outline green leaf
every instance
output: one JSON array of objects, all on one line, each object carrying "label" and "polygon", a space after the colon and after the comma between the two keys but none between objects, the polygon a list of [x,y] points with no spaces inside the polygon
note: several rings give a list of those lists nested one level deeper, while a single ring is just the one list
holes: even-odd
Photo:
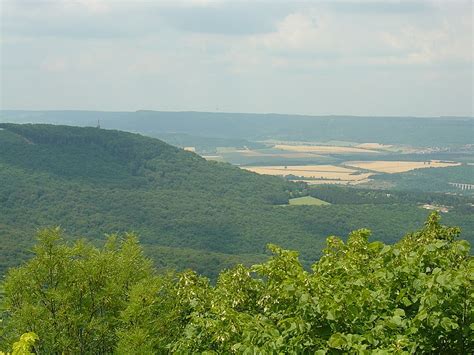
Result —
[{"label": "green leaf", "polygon": [[405,311],[403,309],[397,308],[396,310],[395,308],[394,315],[395,316],[404,317],[405,315]]},{"label": "green leaf", "polygon": [[344,335],[340,333],[336,333],[332,335],[328,341],[328,346],[332,348],[339,349],[343,349],[343,348],[347,343],[346,339]]},{"label": "green leaf", "polygon": [[334,314],[330,309],[329,311],[327,311],[326,319],[331,320],[335,320],[336,318]]}]

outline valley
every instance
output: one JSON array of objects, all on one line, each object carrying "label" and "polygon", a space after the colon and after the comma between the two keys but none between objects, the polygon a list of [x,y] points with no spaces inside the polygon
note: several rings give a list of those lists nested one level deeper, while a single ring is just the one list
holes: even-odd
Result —
[{"label": "valley", "polygon": [[[301,158],[285,157],[287,165],[256,165],[234,166],[224,162],[207,161],[194,152],[177,148],[156,139],[121,131],[64,126],[0,124],[0,203],[1,271],[28,258],[34,232],[41,227],[60,225],[70,240],[84,237],[99,245],[106,233],[134,230],[139,236],[146,254],[152,257],[158,268],[183,270],[190,267],[214,279],[221,270],[239,263],[248,265],[265,259],[267,243],[276,243],[286,248],[300,251],[302,263],[307,266],[319,258],[328,235],[346,236],[350,231],[360,228],[370,228],[376,237],[388,243],[396,242],[407,229],[413,230],[421,226],[429,212],[423,205],[449,206],[449,212],[445,214],[445,222],[461,226],[465,240],[474,240],[473,201],[469,191],[447,184],[454,193],[446,194],[443,181],[463,181],[469,184],[473,166],[464,164],[446,167],[418,169],[400,173],[380,173],[342,164],[346,162],[362,161],[360,152],[321,155],[321,148],[315,157],[320,163],[297,164],[292,160]],[[402,158],[382,153],[378,144],[372,144],[363,149],[377,150],[376,160],[364,160],[376,164],[393,157],[393,164],[403,161],[411,168],[415,167],[412,152]],[[267,145],[256,142],[253,151],[262,150],[271,155]],[[435,188],[419,189],[419,182],[428,179]],[[401,181],[409,188],[396,188]],[[264,164],[274,162],[272,155]],[[289,178],[268,175],[289,175]]]},{"label": "valley", "polygon": [[[376,143],[337,142],[326,142],[324,146],[318,142],[258,142],[265,145],[261,149],[238,149],[234,147],[216,147],[217,155],[203,155],[204,159],[232,163],[246,170],[265,175],[281,176],[293,181],[305,182],[310,185],[323,184],[334,184],[351,186],[360,185],[366,188],[397,188],[396,180],[403,181],[406,176],[426,175],[420,169],[428,169],[428,175],[432,173],[432,169],[445,169],[460,172],[462,184],[449,178],[442,181],[442,187],[438,184],[436,189],[430,190],[435,192],[465,193],[469,194],[470,189],[458,186],[469,186],[474,180],[474,170],[469,160],[474,154],[472,147],[466,146],[459,149],[464,153],[461,160],[458,150],[453,152],[439,147],[422,147],[387,145]],[[418,185],[413,188],[423,189],[427,188],[424,180],[420,179]],[[388,177],[389,173],[394,176]]]},{"label": "valley", "polygon": [[[372,189],[388,189],[471,195],[473,190],[456,187],[474,184],[474,146],[472,140],[474,133],[474,119],[470,117],[366,117],[344,116],[316,116],[211,112],[174,112],[152,111],[120,112],[85,111],[24,111],[2,110],[0,114],[0,122],[65,124],[77,126],[96,126],[98,121],[103,128],[129,131],[160,139],[172,145],[194,152],[208,160],[229,163],[251,171],[281,176],[288,176],[290,180],[299,180],[311,184],[337,184]],[[289,166],[295,171],[284,172]]]}]

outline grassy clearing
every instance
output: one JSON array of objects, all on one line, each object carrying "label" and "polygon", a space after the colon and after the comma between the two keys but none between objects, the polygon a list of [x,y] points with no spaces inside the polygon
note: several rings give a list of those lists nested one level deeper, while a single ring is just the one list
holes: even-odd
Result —
[{"label": "grassy clearing", "polygon": [[289,205],[313,205],[320,206],[329,205],[331,204],[327,202],[311,196],[303,196],[305,197],[294,198],[289,200]]}]

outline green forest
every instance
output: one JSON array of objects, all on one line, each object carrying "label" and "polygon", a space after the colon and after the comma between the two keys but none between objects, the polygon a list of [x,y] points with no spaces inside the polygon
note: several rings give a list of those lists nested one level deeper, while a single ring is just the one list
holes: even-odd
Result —
[{"label": "green forest", "polygon": [[[212,162],[156,139],[119,131],[64,126],[0,124],[0,272],[3,276],[0,286],[0,349],[15,354],[105,353],[132,354],[179,353],[328,353],[468,353],[474,349],[473,298],[474,267],[470,246],[474,239],[473,202],[470,196],[422,191],[377,190],[332,186],[310,186],[277,177],[257,175],[226,163]],[[450,206],[442,222],[456,227],[442,226],[439,215],[420,208],[425,204]]]},{"label": "green forest", "polygon": [[19,267],[9,270],[3,285],[2,312],[0,347],[8,351],[11,343],[16,353],[77,354],[237,353],[242,354],[272,353],[359,354],[433,354],[468,354],[474,350],[474,263],[468,242],[459,238],[460,228],[442,226],[438,213],[432,213],[421,230],[407,234],[403,239],[392,245],[370,240],[370,230],[364,229],[351,232],[346,242],[336,237],[329,237],[321,258],[307,271],[299,260],[297,252],[270,245],[271,256],[263,262],[249,267],[238,265],[220,273],[215,284],[193,271],[162,273],[153,268],[151,260],[145,257],[136,237],[132,234],[110,235],[106,243],[98,248],[83,239],[69,244],[63,238],[59,227],[39,231],[33,258]]},{"label": "green forest", "polygon": [[[417,230],[430,212],[420,208],[419,204],[436,203],[451,206],[450,212],[443,217],[447,223],[461,227],[464,238],[472,243],[474,239],[474,220],[472,216],[472,198],[434,193],[353,189],[341,187],[309,187],[276,177],[262,176],[242,170],[229,164],[206,161],[197,155],[174,147],[155,139],[120,131],[62,126],[0,124],[0,226],[0,274],[32,256],[33,236],[39,228],[60,225],[64,231],[64,237],[69,240],[84,237],[99,246],[107,233],[137,232],[146,255],[152,258],[157,268],[182,270],[190,268],[215,280],[222,269],[241,263],[248,266],[265,260],[269,254],[265,246],[270,242],[300,252],[301,262],[307,268],[322,255],[325,238],[329,235],[344,236],[359,228],[370,228],[378,239],[386,243],[398,242],[405,231]],[[331,204],[322,206],[283,206],[292,198],[308,195],[318,198]]]},{"label": "green forest", "polygon": [[[460,190],[448,183],[451,182],[461,182],[474,185],[474,165],[463,164],[463,165],[455,167],[449,167],[441,169],[419,169],[409,172],[394,174],[384,174],[374,177],[377,183],[379,181],[390,184],[392,190],[402,190],[409,191],[414,190],[428,192],[438,191],[459,192]],[[474,190],[470,190],[463,192],[474,197]]]}]

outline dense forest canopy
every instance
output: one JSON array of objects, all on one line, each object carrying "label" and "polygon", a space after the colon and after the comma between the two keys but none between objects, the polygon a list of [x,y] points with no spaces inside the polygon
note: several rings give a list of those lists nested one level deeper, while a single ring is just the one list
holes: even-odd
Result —
[{"label": "dense forest canopy", "polygon": [[[139,233],[146,254],[152,257],[157,267],[182,269],[190,267],[215,279],[221,269],[240,263],[248,265],[265,260],[267,243],[275,243],[285,248],[300,251],[303,264],[307,267],[320,257],[326,235],[346,235],[352,230],[368,226],[381,241],[392,243],[402,237],[404,230],[416,230],[429,213],[418,206],[425,203],[445,204],[452,207],[444,220],[462,228],[465,240],[474,241],[474,222],[472,216],[472,199],[454,195],[363,190],[338,187],[317,187],[311,188],[276,177],[260,176],[223,163],[206,161],[197,155],[171,146],[159,140],[129,133],[93,128],[83,128],[63,126],[2,124],[0,131],[0,236],[0,273],[31,256],[32,236],[38,228],[60,224],[65,232],[65,237],[71,239],[79,235],[100,244],[105,233],[132,231]],[[283,206],[290,198],[308,194],[332,204],[324,206]]]},{"label": "dense forest canopy", "polygon": [[40,231],[32,260],[9,271],[4,283],[3,318],[0,336],[0,344],[5,350],[17,339],[16,346],[22,345],[40,353],[136,353],[145,354],[174,352],[183,353],[384,353],[447,353],[466,354],[474,351],[474,261],[469,252],[469,242],[459,239],[460,228],[442,226],[435,212],[430,216],[421,230],[409,234],[393,245],[368,240],[371,232],[365,229],[352,232],[345,243],[337,237],[329,237],[322,258],[313,264],[310,271],[304,269],[298,258],[298,253],[270,245],[272,256],[265,262],[249,267],[240,265],[220,273],[215,285],[192,271],[162,274],[153,269],[151,261],[144,256],[135,235],[110,236],[106,244],[99,249],[84,240],[69,244],[63,240],[61,230],[57,228]]}]

